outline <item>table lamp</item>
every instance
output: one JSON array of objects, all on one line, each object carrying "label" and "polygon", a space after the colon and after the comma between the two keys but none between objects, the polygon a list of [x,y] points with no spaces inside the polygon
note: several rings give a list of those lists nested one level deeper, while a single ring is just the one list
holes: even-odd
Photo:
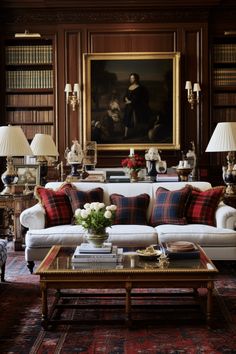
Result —
[{"label": "table lamp", "polygon": [[1,193],[2,194],[11,194],[11,186],[18,182],[18,177],[13,164],[13,156],[21,156],[32,155],[32,151],[24,133],[20,126],[13,126],[9,125],[7,126],[0,126],[0,156],[5,156],[7,161],[7,167],[6,171],[2,174],[1,178],[3,183],[5,187]]},{"label": "table lamp", "polygon": [[41,186],[46,184],[46,180],[48,169],[48,162],[46,158],[46,156],[58,156],[59,154],[56,146],[51,136],[52,135],[37,133],[34,137],[32,141],[30,146],[32,150],[34,156],[36,156],[37,163],[39,164],[40,168],[40,182]]},{"label": "table lamp", "polygon": [[223,171],[223,177],[224,181],[227,186],[226,190],[226,194],[236,194],[236,166],[234,163],[236,147],[236,122],[222,122],[218,123],[214,131],[206,149],[206,152],[228,152],[227,157],[227,167],[225,166],[222,167]]}]

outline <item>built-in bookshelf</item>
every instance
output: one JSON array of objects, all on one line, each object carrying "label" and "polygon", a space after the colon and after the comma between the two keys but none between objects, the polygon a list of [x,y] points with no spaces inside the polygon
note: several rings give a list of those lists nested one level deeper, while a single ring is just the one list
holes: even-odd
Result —
[{"label": "built-in bookshelf", "polygon": [[212,77],[213,101],[214,116],[216,120],[215,123],[222,121],[223,117],[225,121],[235,120],[236,100],[236,37],[221,37],[215,39],[213,43],[212,56],[212,68],[213,66]]},{"label": "built-in bookshelf", "polygon": [[55,116],[54,102],[55,94],[55,53],[53,39],[31,38],[14,38],[5,40],[5,85],[6,89],[5,102],[5,120],[6,124],[21,125],[28,139],[31,140],[36,133],[45,133],[54,136]]},{"label": "built-in bookshelf", "polygon": [[[236,36],[223,36],[219,37],[215,37],[212,42],[212,90],[212,111],[211,115],[212,123],[212,129],[216,126],[218,122],[228,122],[235,121],[236,117]],[[225,164],[225,157],[221,154],[216,154],[216,165]]]}]

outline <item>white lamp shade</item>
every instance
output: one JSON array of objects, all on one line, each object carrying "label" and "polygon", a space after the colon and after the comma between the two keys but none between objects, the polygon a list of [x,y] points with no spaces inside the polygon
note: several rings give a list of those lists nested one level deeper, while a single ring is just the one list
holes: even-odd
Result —
[{"label": "white lamp shade", "polygon": [[201,91],[200,84],[198,83],[194,83],[193,90],[195,92],[200,92]]},{"label": "white lamp shade", "polygon": [[214,131],[206,149],[207,152],[211,152],[236,151],[236,122],[220,122],[222,123],[218,123]]},{"label": "white lamp shade", "polygon": [[189,89],[188,90],[192,89],[192,85],[191,81],[186,81],[185,89]]},{"label": "white lamp shade", "polygon": [[70,92],[68,93],[72,92],[72,89],[71,84],[67,83],[65,86],[65,88],[64,92]]},{"label": "white lamp shade", "polygon": [[39,133],[35,135],[30,145],[34,156],[58,156],[59,154],[55,144],[51,136],[46,134],[41,134]]},{"label": "white lamp shade", "polygon": [[14,126],[8,125],[10,126],[1,126],[0,129],[0,156],[21,156],[32,155],[32,151],[25,135],[21,127],[19,126]]},{"label": "white lamp shade", "polygon": [[80,89],[79,88],[79,84],[77,83],[75,83],[73,89],[73,91],[77,93],[78,96],[78,94]]}]

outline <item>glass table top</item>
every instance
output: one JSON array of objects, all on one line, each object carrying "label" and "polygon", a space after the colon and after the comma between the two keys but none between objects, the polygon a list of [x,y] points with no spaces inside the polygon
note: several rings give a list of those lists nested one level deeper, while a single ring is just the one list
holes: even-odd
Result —
[{"label": "glass table top", "polygon": [[97,272],[105,271],[112,272],[138,272],[142,271],[147,272],[212,272],[218,272],[214,265],[199,245],[199,257],[188,259],[174,259],[168,258],[167,263],[162,266],[161,263],[160,258],[156,257],[151,260],[144,259],[138,255],[134,249],[124,249],[123,253],[119,254],[116,260],[109,262],[104,262],[97,259],[95,254],[94,258],[90,256],[89,261],[85,262],[77,261],[73,261],[73,255],[76,247],[53,246],[47,255],[36,270],[36,274],[39,274],[55,272]]}]

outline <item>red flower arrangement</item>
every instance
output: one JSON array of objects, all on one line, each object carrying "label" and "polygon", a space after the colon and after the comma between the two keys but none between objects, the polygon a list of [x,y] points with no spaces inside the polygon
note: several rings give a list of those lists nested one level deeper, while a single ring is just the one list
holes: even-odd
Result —
[{"label": "red flower arrangement", "polygon": [[141,169],[145,167],[145,159],[137,154],[132,155],[122,160],[121,163],[122,167],[127,168],[131,170],[137,171],[137,172],[141,170]]}]

